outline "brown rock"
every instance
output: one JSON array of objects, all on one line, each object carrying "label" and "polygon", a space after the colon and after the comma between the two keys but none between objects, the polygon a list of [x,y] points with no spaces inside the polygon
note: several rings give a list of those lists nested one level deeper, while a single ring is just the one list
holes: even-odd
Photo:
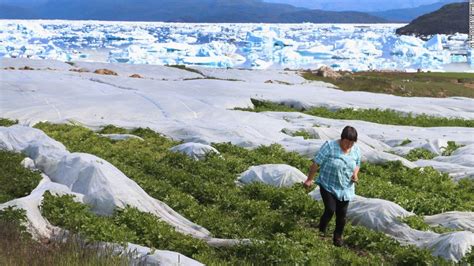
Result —
[{"label": "brown rock", "polygon": [[107,69],[98,69],[94,71],[95,74],[108,75],[112,75],[116,76],[119,75],[115,72],[111,70]]},{"label": "brown rock", "polygon": [[329,67],[327,66],[323,66],[316,70],[316,75],[323,77],[325,77],[335,79],[341,78],[341,74],[340,74]]},{"label": "brown rock", "polygon": [[68,71],[77,72],[81,72],[79,73],[87,72],[91,72],[87,69],[85,68],[82,68],[78,69],[71,69]]},{"label": "brown rock", "polygon": [[141,75],[137,74],[133,74],[129,77],[132,78],[143,78]]},{"label": "brown rock", "polygon": [[28,66],[24,66],[24,67],[18,69],[21,70],[34,70],[34,68]]}]

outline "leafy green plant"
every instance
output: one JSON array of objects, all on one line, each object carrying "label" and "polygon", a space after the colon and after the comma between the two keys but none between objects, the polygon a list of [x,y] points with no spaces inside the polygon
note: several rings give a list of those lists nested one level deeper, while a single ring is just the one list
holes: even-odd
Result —
[{"label": "leafy green plant", "polygon": [[298,111],[292,107],[267,101],[264,101],[251,98],[251,101],[254,107],[252,108],[234,108],[234,110],[257,112],[274,111],[289,112]]},{"label": "leafy green plant", "polygon": [[37,171],[32,171],[23,167],[20,162],[26,157],[20,154],[8,151],[0,151],[0,174],[0,203],[6,202],[13,199],[26,196],[38,185],[42,175]]},{"label": "leafy green plant", "polygon": [[0,118],[0,126],[8,127],[12,125],[18,124],[18,120],[12,120],[4,118]]},{"label": "leafy green plant", "polygon": [[302,130],[298,131],[297,131],[292,134],[292,136],[300,136],[304,138],[305,139],[314,139],[314,138],[309,132]]},{"label": "leafy green plant", "polygon": [[433,159],[437,155],[423,148],[416,148],[411,150],[410,151],[405,157],[407,159],[411,161],[416,161],[421,159],[428,160]]},{"label": "leafy green plant", "polygon": [[97,132],[97,133],[102,134],[127,134],[128,132],[128,130],[114,126],[115,125],[107,125]]},{"label": "leafy green plant", "polygon": [[41,212],[52,224],[69,229],[74,233],[86,236],[88,240],[97,241],[102,241],[124,243],[128,241],[132,242],[137,239],[136,235],[123,225],[116,225],[109,219],[105,217],[98,217],[93,214],[88,206],[74,201],[72,195],[66,195],[57,197],[52,195],[50,192],[45,192],[41,207]]},{"label": "leafy green plant", "polygon": [[459,148],[465,146],[463,145],[458,145],[453,141],[448,141],[448,146],[443,150],[442,155],[444,156],[448,156],[452,155],[453,152]]},{"label": "leafy green plant", "polygon": [[402,146],[406,145],[412,142],[410,139],[406,139],[399,145]]},{"label": "leafy green plant", "polygon": [[405,223],[414,229],[424,231],[430,231],[442,234],[445,233],[456,231],[452,229],[440,226],[431,226],[426,223],[423,218],[423,217],[416,215],[412,215],[414,216],[409,216],[404,218],[400,218],[399,220],[404,223]]}]

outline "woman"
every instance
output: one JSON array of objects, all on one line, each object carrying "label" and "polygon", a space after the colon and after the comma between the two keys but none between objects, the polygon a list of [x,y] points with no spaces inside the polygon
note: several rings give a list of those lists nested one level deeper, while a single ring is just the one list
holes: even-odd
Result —
[{"label": "woman", "polygon": [[343,246],[343,241],[342,236],[346,220],[346,216],[348,205],[355,195],[354,183],[358,182],[358,174],[360,167],[360,161],[361,155],[359,147],[353,143],[357,142],[357,131],[352,126],[347,126],[343,129],[340,140],[326,141],[313,160],[313,164],[311,165],[307,180],[304,182],[304,186],[309,187],[312,185],[314,177],[320,165],[320,173],[316,181],[320,187],[320,191],[325,208],[324,212],[320,219],[319,230],[325,235],[326,229],[334,213],[336,213],[336,227],[333,234],[333,242],[335,246]]}]

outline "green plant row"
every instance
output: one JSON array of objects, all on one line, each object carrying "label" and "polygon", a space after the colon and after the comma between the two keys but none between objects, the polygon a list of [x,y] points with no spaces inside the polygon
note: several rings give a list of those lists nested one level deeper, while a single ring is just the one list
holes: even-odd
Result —
[{"label": "green plant row", "polygon": [[20,162],[26,157],[21,154],[8,151],[4,151],[0,150],[0,204],[14,199],[26,196],[38,185],[42,175],[37,171],[32,171],[23,167]]},{"label": "green plant row", "polygon": [[431,226],[424,221],[423,217],[416,215],[412,215],[414,216],[411,216],[400,219],[401,222],[405,223],[414,229],[424,231],[430,231],[435,232],[440,234],[458,231],[446,227],[440,226]]},{"label": "green plant row", "polygon": [[12,120],[4,118],[0,118],[0,126],[2,126],[7,127],[13,125],[18,124],[18,120]]},{"label": "green plant row", "polygon": [[266,101],[251,99],[251,100],[255,108],[235,108],[235,110],[258,112],[270,111],[287,112],[302,112],[309,115],[334,119],[357,120],[372,122],[380,124],[413,126],[424,127],[474,127],[474,120],[468,120],[457,118],[446,118],[431,116],[424,114],[415,115],[411,113],[405,114],[389,109],[384,110],[378,109],[360,109],[346,108],[335,110],[331,110],[324,107],[315,107],[305,110],[300,110],[284,105]]},{"label": "green plant row", "polygon": [[401,164],[401,162],[388,162],[382,165],[378,165],[367,163],[363,163],[360,172],[359,183],[357,187],[357,194],[367,197],[374,198],[380,198],[395,202],[407,210],[412,211],[419,215],[430,215],[450,211],[474,211],[474,180],[468,178],[462,179],[457,183],[452,181],[448,174],[441,173],[430,167],[409,169]]},{"label": "green plant row", "polygon": [[[409,246],[403,247],[383,234],[360,227],[348,225],[346,237],[348,248],[336,248],[332,246],[330,239],[318,237],[314,225],[322,212],[322,204],[310,198],[302,187],[297,185],[291,188],[274,188],[260,183],[237,188],[234,182],[237,175],[254,165],[269,163],[285,163],[298,168],[304,172],[308,170],[310,162],[298,154],[286,152],[279,144],[249,150],[226,143],[214,145],[225,159],[210,154],[204,161],[194,161],[184,155],[169,152],[169,148],[178,144],[148,129],[139,129],[128,131],[110,126],[98,133],[130,133],[142,137],[144,141],[133,139],[122,141],[114,141],[78,126],[43,124],[36,125],[53,138],[61,142],[72,152],[85,152],[94,154],[110,162],[139,184],[151,196],[163,201],[189,219],[209,229],[215,237],[230,238],[247,238],[260,240],[249,246],[241,246],[229,249],[195,250],[191,257],[208,264],[219,264],[224,261],[247,264],[257,261],[267,264],[312,264],[316,263],[329,264],[341,263],[368,264],[438,263],[443,263],[432,257],[428,251]],[[459,188],[448,177],[437,172],[411,170],[398,165],[379,166],[368,164],[361,172],[361,184],[358,189],[358,194],[369,195],[374,184],[378,184],[382,191],[388,191],[390,200],[394,198],[396,202],[408,209],[419,208],[421,213],[436,213],[442,210],[450,210],[459,208],[451,200],[449,193]],[[417,193],[426,189],[419,181],[427,177],[428,193]],[[406,171],[398,184],[395,180],[397,173]],[[428,199],[437,203],[433,208],[423,203]],[[138,234],[140,243],[153,243]],[[465,199],[465,190],[457,192]],[[386,179],[379,178],[379,174],[387,175]],[[409,177],[416,171],[417,175],[413,179]],[[446,188],[446,193],[434,193],[442,190]],[[466,204],[465,208],[473,207]]]},{"label": "green plant row", "polygon": [[[411,161],[416,161],[421,159],[428,160],[432,159],[437,156],[436,154],[423,148],[417,148],[410,150],[410,152],[404,157],[407,159]],[[458,145],[453,141],[448,141],[448,146],[443,150],[441,155],[444,156],[448,156],[452,155],[453,152],[459,148],[465,146],[463,145]],[[402,146],[409,143],[406,139],[401,145]]]}]

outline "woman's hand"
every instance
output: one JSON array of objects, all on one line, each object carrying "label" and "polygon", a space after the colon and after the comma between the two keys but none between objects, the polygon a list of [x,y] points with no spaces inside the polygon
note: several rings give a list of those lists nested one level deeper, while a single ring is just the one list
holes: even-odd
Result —
[{"label": "woman's hand", "polygon": [[318,165],[317,164],[313,162],[310,168],[307,179],[303,184],[304,187],[306,188],[310,188],[312,186],[314,177],[315,177],[316,173],[318,169]]},{"label": "woman's hand", "polygon": [[358,182],[358,175],[355,173],[354,173],[351,178],[351,181],[357,184]]}]

